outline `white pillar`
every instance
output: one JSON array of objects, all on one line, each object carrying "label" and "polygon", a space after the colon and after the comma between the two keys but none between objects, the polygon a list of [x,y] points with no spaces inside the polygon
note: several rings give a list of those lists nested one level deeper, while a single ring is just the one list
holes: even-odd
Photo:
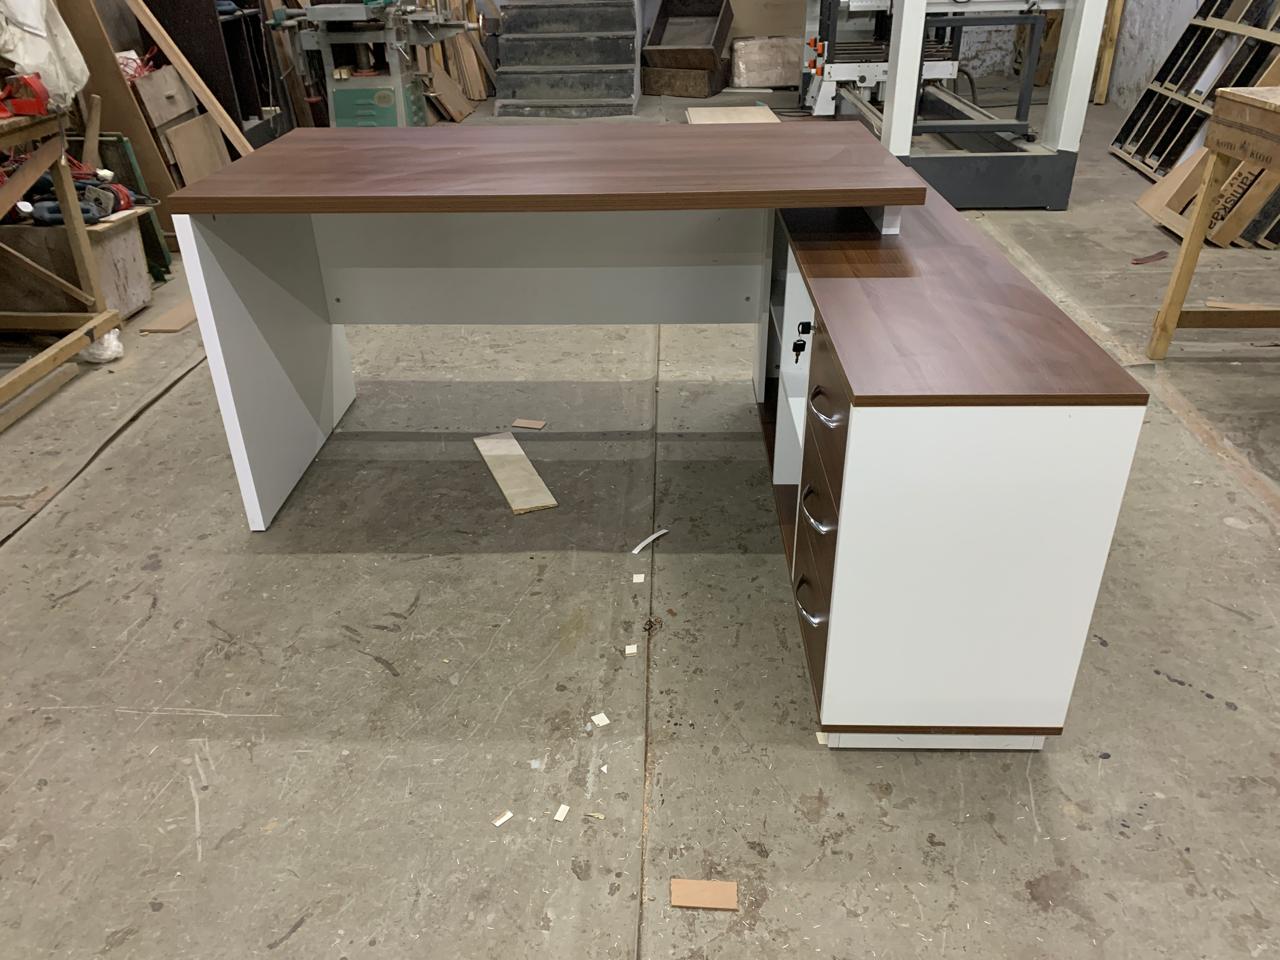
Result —
[{"label": "white pillar", "polygon": [[893,0],[889,68],[881,140],[885,147],[896,156],[909,157],[913,130],[923,47],[925,14],[927,0]]},{"label": "white pillar", "polygon": [[1107,0],[1070,0],[1065,9],[1042,143],[1051,149],[1074,152],[1079,150],[1086,112],[1094,81],[1094,71],[1105,18]]}]

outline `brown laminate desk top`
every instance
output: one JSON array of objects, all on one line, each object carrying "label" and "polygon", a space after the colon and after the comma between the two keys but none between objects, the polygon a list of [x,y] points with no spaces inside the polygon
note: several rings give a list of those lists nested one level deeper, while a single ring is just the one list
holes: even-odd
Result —
[{"label": "brown laminate desk top", "polygon": [[924,203],[926,188],[920,177],[886,151],[859,123],[799,121],[779,124],[701,125],[656,124],[453,125],[428,128],[298,129],[169,197],[168,205],[173,213],[337,213],[657,210],[908,205]]},{"label": "brown laminate desk top", "polygon": [[1144,405],[1147,391],[1005,258],[998,247],[933,191],[925,205],[902,210],[902,234],[884,238],[873,230],[862,211],[788,210],[783,215],[797,263],[850,384],[854,406]]}]

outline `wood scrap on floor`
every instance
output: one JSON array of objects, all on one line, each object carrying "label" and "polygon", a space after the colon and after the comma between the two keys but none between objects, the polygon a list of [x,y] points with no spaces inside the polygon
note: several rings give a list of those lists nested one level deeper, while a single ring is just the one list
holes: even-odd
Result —
[{"label": "wood scrap on floor", "polygon": [[494,478],[508,502],[514,514],[518,515],[559,506],[519,444],[510,432],[475,438],[474,442]]},{"label": "wood scrap on floor", "polygon": [[512,423],[513,427],[518,428],[536,430],[542,430],[546,425],[546,421],[542,420],[522,418],[515,418]]},{"label": "wood scrap on floor", "polygon": [[138,329],[144,335],[156,333],[170,333],[179,332],[189,327],[196,319],[194,307],[190,300],[173,307],[154,317],[143,321]]},{"label": "wood scrap on floor", "polygon": [[732,881],[711,881],[671,878],[671,906],[682,908],[736,911],[739,909],[737,883]]}]

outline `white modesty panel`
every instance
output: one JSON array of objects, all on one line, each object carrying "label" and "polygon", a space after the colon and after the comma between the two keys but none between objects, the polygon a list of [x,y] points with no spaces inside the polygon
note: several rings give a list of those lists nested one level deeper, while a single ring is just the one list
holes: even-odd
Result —
[{"label": "white modesty panel", "polygon": [[333,214],[312,216],[329,299],[330,316],[338,323],[501,323],[556,324],[757,323],[767,311],[772,209],[725,210],[528,213]]},{"label": "white modesty panel", "polygon": [[1056,727],[1063,724],[1107,557],[1145,407],[988,407],[852,408],[850,420],[821,715],[823,724]]}]

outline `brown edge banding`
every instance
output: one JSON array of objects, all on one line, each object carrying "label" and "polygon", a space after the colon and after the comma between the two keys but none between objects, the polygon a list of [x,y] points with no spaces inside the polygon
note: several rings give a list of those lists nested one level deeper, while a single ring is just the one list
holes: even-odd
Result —
[{"label": "brown edge banding", "polygon": [[[712,209],[770,209],[782,207],[847,207],[851,202],[850,190],[833,190],[690,192],[534,195],[404,196],[283,197],[188,195],[183,191],[173,194],[169,202],[172,213],[201,215],[215,214],[432,213],[503,212],[583,212]],[[878,202],[892,206],[916,206],[924,204],[927,192],[925,187],[876,188]]]}]

